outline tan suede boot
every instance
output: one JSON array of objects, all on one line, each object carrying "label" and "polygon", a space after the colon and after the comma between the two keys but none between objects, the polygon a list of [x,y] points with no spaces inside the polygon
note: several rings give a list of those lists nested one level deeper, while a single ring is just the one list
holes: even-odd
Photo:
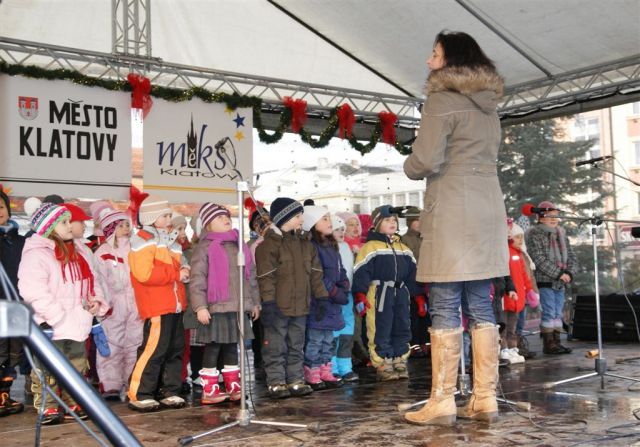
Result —
[{"label": "tan suede boot", "polygon": [[456,420],[456,408],[454,395],[456,388],[458,365],[460,358],[462,338],[462,328],[444,329],[436,330],[430,329],[431,339],[432,383],[430,398],[420,411],[405,413],[404,418],[410,423],[420,425],[453,425]]},{"label": "tan suede boot", "polygon": [[466,406],[458,409],[457,417],[480,420],[488,422],[495,422],[498,417],[498,408],[496,398],[496,388],[498,377],[498,364],[499,340],[498,327],[492,324],[479,324],[471,332],[473,359],[473,393],[470,400]]}]

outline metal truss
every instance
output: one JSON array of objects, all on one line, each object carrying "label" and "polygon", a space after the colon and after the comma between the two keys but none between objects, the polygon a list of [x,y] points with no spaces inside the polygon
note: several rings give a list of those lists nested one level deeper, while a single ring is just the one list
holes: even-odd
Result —
[{"label": "metal truss", "polygon": [[556,75],[548,79],[543,79],[511,86],[507,88],[502,102],[499,107],[499,115],[505,118],[531,114],[536,112],[561,108],[579,102],[585,102],[619,94],[624,95],[640,89],[640,54],[631,57]]},{"label": "metal truss", "polygon": [[[213,92],[222,92],[259,97],[264,101],[264,111],[276,112],[282,108],[283,97],[288,96],[307,100],[309,118],[324,119],[330,110],[343,103],[349,103],[358,117],[366,123],[374,121],[380,111],[391,111],[398,116],[400,127],[409,131],[416,128],[419,122],[418,108],[424,100],[420,98],[386,94],[249,75],[165,62],[161,59],[137,55],[104,53],[0,37],[0,59],[10,64],[33,65],[48,69],[60,68],[77,71],[85,75],[104,79],[125,80],[128,73],[133,71],[143,73],[150,78],[152,84],[180,89],[201,87]],[[533,81],[509,87],[499,108],[499,113],[504,122],[514,117],[533,115],[540,111],[553,110],[555,116],[560,116],[563,109],[580,102],[596,101],[603,107],[607,107],[607,102],[598,101],[607,96],[620,96],[640,89],[640,55],[571,72],[546,79]],[[617,103],[632,101],[636,94],[628,94],[628,101],[617,99]]]},{"label": "metal truss", "polygon": [[112,53],[117,54],[135,55],[151,57],[152,53],[151,48],[151,31],[150,0],[112,0]]}]

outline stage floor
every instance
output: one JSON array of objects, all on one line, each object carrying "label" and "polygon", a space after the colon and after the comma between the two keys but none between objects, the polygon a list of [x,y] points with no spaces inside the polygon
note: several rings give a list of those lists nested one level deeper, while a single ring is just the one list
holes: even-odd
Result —
[{"label": "stage floor", "polygon": [[[474,446],[565,446],[584,445],[619,446],[640,445],[640,422],[633,413],[640,417],[640,384],[608,377],[603,392],[598,377],[543,390],[543,383],[594,372],[594,360],[585,358],[585,351],[594,348],[595,343],[574,341],[568,344],[575,349],[571,355],[543,356],[538,335],[531,335],[529,339],[539,356],[525,364],[500,369],[502,390],[505,397],[515,401],[529,401],[532,405],[532,413],[516,412],[508,405],[500,405],[500,421],[492,426],[461,420],[452,428],[423,427],[406,424],[396,409],[397,404],[426,399],[430,382],[428,359],[411,359],[410,364],[411,380],[380,384],[375,382],[375,373],[371,368],[360,369],[361,381],[336,390],[320,391],[304,398],[273,401],[265,397],[265,384],[259,381],[253,389],[255,410],[261,419],[306,424],[318,421],[321,425],[319,434],[304,430],[280,429],[257,425],[235,427],[193,443],[194,446],[422,446],[427,447]],[[140,414],[129,410],[124,403],[117,402],[111,407],[145,446],[176,446],[178,437],[202,432],[223,424],[227,414],[233,417],[239,405],[230,403],[204,407],[191,402],[187,408]],[[31,406],[22,414],[0,419],[0,445],[5,447],[33,445],[35,412]],[[75,423],[42,428],[42,445],[72,447],[99,445]],[[623,376],[640,378],[640,360],[630,360],[616,365],[616,359],[640,356],[639,344],[605,344],[605,351],[609,372]]]}]

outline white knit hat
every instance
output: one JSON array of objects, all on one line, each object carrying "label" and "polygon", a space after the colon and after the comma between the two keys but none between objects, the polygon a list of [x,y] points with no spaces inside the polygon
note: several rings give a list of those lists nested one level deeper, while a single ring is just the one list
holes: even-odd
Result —
[{"label": "white knit hat", "polygon": [[335,214],[331,214],[331,218],[332,226],[334,231],[339,229],[342,228],[342,229],[346,229],[346,225],[344,220],[340,217]]},{"label": "white knit hat", "polygon": [[305,206],[304,209],[302,229],[307,232],[324,216],[330,213],[327,208],[318,206]]},{"label": "white knit hat", "polygon": [[172,210],[169,206],[168,201],[157,196],[149,196],[141,203],[139,211],[139,220],[142,225],[151,225],[161,216],[165,214],[172,214]]}]

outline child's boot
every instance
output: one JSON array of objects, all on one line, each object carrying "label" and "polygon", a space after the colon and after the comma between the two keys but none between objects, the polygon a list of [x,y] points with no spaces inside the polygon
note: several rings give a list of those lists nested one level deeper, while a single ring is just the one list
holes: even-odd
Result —
[{"label": "child's boot", "polygon": [[311,368],[305,365],[304,368],[304,374],[305,382],[315,391],[326,389],[326,384],[322,381],[320,368],[316,367],[317,368]]},{"label": "child's boot", "polygon": [[343,386],[344,383],[342,379],[333,375],[333,367],[331,362],[329,362],[320,366],[320,378],[325,384],[329,388],[337,388]]},{"label": "child's boot", "polygon": [[228,396],[231,401],[237,401],[241,399],[241,394],[242,392],[240,380],[240,370],[238,366],[233,366],[231,367],[227,367],[222,370],[222,373],[225,385],[225,389]]},{"label": "child's boot", "polygon": [[398,379],[408,379],[409,375],[407,367],[407,360],[401,357],[397,357],[393,359],[393,366],[394,372],[398,375]]},{"label": "child's boot", "polygon": [[377,375],[377,381],[381,381],[381,382],[394,380],[398,380],[398,374],[394,370],[392,359],[388,358],[385,358],[383,364],[377,367],[376,371]]},{"label": "child's boot", "polygon": [[215,368],[204,368],[199,371],[200,377],[204,383],[201,401],[202,405],[207,405],[216,404],[224,401],[228,398],[227,394],[221,392],[219,384],[219,371]]},{"label": "child's boot", "polygon": [[11,399],[10,393],[11,387],[13,383],[13,377],[8,376],[1,379],[0,384],[0,416],[6,416],[19,413],[24,410],[24,405]]}]

